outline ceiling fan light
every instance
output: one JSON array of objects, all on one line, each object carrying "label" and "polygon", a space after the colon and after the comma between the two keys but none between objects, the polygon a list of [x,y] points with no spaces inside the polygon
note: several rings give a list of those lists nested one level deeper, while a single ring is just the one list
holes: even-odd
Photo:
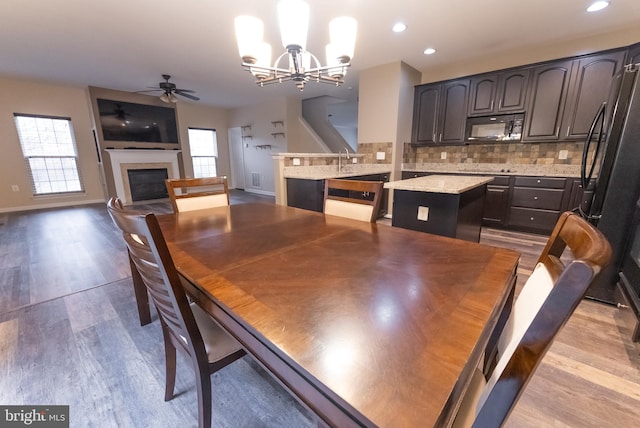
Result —
[{"label": "ceiling fan light", "polygon": [[263,41],[264,23],[259,19],[252,16],[239,16],[235,18],[235,28],[239,54],[244,63],[254,64],[258,59]]},{"label": "ceiling fan light", "polygon": [[169,97],[168,94],[164,93],[159,97],[160,99],[160,100],[166,103],[170,103],[171,102]]},{"label": "ceiling fan light", "polygon": [[348,63],[353,58],[357,31],[357,22],[354,18],[348,17],[338,17],[329,22],[330,36],[330,40],[334,50],[343,63]]},{"label": "ceiling fan light", "polygon": [[303,51],[306,49],[309,17],[309,5],[305,2],[301,0],[281,0],[278,4],[278,10],[279,22],[283,46],[287,49],[293,47]]}]

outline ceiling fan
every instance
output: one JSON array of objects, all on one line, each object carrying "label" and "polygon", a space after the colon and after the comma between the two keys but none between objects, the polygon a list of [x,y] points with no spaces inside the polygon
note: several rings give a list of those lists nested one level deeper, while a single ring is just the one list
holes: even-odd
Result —
[{"label": "ceiling fan", "polygon": [[196,92],[193,90],[176,88],[175,84],[168,81],[172,76],[165,74],[161,75],[165,81],[158,83],[158,87],[148,87],[152,90],[146,91],[137,91],[140,92],[144,92],[163,91],[162,95],[160,95],[160,99],[165,102],[170,103],[175,103],[177,100],[176,94],[196,101],[200,100],[200,98],[191,94]]}]

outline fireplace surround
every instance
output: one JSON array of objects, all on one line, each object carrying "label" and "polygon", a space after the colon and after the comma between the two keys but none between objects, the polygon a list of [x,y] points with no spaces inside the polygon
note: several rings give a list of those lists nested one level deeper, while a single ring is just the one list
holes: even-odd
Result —
[{"label": "fireplace surround", "polygon": [[[111,171],[113,178],[117,197],[126,205],[128,205],[134,202],[129,175],[129,170],[162,170],[166,169],[166,174],[168,178],[180,178],[179,172],[178,155],[181,152],[177,150],[158,150],[128,149],[106,149],[111,162]],[[158,182],[154,187],[157,192],[161,178],[157,178]],[[142,183],[148,187],[152,183]],[[136,190],[133,194],[137,194]]]}]

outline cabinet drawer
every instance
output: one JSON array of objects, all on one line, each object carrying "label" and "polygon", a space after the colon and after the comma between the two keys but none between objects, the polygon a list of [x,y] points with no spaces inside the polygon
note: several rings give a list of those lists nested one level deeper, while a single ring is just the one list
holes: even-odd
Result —
[{"label": "cabinet drawer", "polygon": [[564,189],[566,182],[566,178],[559,178],[537,177],[525,177],[519,176],[515,178],[514,185],[520,187],[529,187],[559,189]]},{"label": "cabinet drawer", "polygon": [[510,178],[509,176],[494,176],[494,177],[493,181],[489,182],[488,185],[503,186],[509,186],[509,182]]},{"label": "cabinet drawer", "polygon": [[430,175],[433,174],[429,172],[415,171],[402,171],[402,180],[407,179],[421,177]]},{"label": "cabinet drawer", "polygon": [[550,232],[552,231],[559,217],[560,213],[561,212],[526,208],[512,207],[511,206],[509,214],[509,226],[519,227],[525,229],[531,229],[539,231]]},{"label": "cabinet drawer", "polygon": [[560,210],[562,205],[564,190],[558,189],[523,188],[515,187],[513,191],[513,195],[511,205],[519,207],[555,210]]}]

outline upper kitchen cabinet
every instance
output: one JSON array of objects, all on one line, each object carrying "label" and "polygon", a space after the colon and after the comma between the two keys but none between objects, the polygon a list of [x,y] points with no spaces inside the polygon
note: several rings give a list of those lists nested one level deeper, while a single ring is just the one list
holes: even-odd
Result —
[{"label": "upper kitchen cabinet", "polygon": [[529,74],[529,69],[520,69],[503,72],[496,74],[477,76],[471,79],[470,88],[469,111],[469,116],[488,115],[524,111],[525,105],[525,98]]},{"label": "upper kitchen cabinet", "polygon": [[438,112],[440,93],[440,85],[421,85],[415,87],[412,133],[412,143],[425,145],[430,144],[435,144],[437,139]]},{"label": "upper kitchen cabinet", "polygon": [[640,63],[640,43],[630,46],[627,57],[626,64],[636,64]]},{"label": "upper kitchen cabinet", "polygon": [[414,112],[412,134],[412,143],[419,145],[448,144],[455,144],[464,143],[464,137],[469,89],[469,79],[462,79],[439,84],[431,84],[416,86],[414,98]]},{"label": "upper kitchen cabinet", "polygon": [[569,96],[563,117],[562,132],[561,139],[583,140],[587,136],[594,118],[604,101],[608,102],[606,114],[608,118],[616,99],[610,99],[610,90],[614,77],[623,67],[625,55],[624,50],[610,53],[587,56],[574,61],[574,68],[569,91]]},{"label": "upper kitchen cabinet", "polygon": [[572,61],[562,61],[538,66],[531,71],[531,81],[525,118],[523,141],[559,141],[563,112],[569,88],[572,66]]}]

